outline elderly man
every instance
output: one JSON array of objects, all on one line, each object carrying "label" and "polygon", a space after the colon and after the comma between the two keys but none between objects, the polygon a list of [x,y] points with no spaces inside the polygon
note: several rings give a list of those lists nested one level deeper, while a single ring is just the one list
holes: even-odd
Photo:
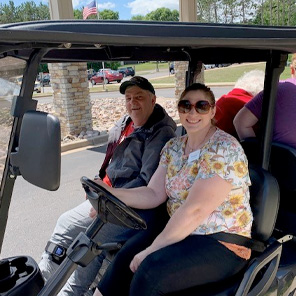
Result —
[{"label": "elderly man", "polygon": [[[158,165],[161,149],[168,140],[175,136],[176,125],[163,108],[156,103],[155,91],[151,83],[143,77],[136,76],[128,81],[122,83],[120,87],[120,93],[125,95],[126,107],[128,115],[123,117],[110,131],[106,156],[99,173],[99,177],[109,186],[131,188],[147,185]],[[64,253],[79,233],[86,230],[93,220],[90,216],[91,206],[88,199],[75,208],[63,214],[58,220],[56,226],[44,252],[39,266],[46,281],[57,268],[64,258],[57,253]],[[102,264],[104,256],[100,255],[85,268],[79,267],[71,276],[59,295],[83,295],[95,278]],[[100,230],[95,239],[101,243],[113,241],[125,241],[138,231],[120,226],[108,223]],[[158,210],[139,210],[138,212],[146,221],[149,228],[153,226]]]}]

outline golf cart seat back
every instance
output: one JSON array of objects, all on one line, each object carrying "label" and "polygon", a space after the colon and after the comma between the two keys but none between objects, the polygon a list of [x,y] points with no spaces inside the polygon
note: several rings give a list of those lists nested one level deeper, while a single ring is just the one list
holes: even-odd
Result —
[{"label": "golf cart seat back", "polygon": [[[296,149],[281,143],[274,142],[272,143],[269,167],[269,171],[276,179],[279,185],[280,191],[280,204],[278,216],[276,224],[277,229],[284,232],[284,234],[291,234],[296,235],[296,208],[295,204],[296,192]],[[242,145],[248,158],[250,164],[259,164],[259,146],[258,141],[254,138],[249,138],[242,141]]]},{"label": "golf cart seat back", "polygon": [[[250,201],[254,218],[252,229],[252,238],[265,242],[270,238],[274,229],[279,203],[279,188],[276,179],[268,172],[260,167],[255,165],[250,165],[249,170],[252,185],[250,187]],[[244,269],[242,272],[228,279],[218,283],[212,284],[208,284],[201,286],[195,287],[181,291],[167,294],[170,296],[209,296],[220,295],[222,296],[235,295],[245,271]]]},{"label": "golf cart seat back", "polygon": [[281,199],[279,212],[276,227],[278,229],[286,234],[291,234],[296,237],[296,204],[295,200],[296,196],[296,149],[280,143],[273,143],[271,152],[270,171],[277,180],[279,184],[280,188],[280,199]]},{"label": "golf cart seat back", "polygon": [[260,241],[265,242],[270,238],[274,230],[278,212],[280,200],[280,196],[278,183],[274,177],[270,173],[258,166],[250,164],[249,167],[249,172],[251,180],[252,185],[250,187],[250,202],[254,218],[252,229],[252,238]]}]

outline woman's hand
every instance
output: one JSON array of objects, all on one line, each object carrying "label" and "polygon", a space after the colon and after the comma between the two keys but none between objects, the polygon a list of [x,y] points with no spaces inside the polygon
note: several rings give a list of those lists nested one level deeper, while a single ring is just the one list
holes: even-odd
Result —
[{"label": "woman's hand", "polygon": [[92,207],[91,207],[89,215],[92,219],[95,219],[97,215],[97,211]]},{"label": "woman's hand", "polygon": [[130,267],[131,271],[135,273],[138,268],[142,262],[152,251],[148,250],[150,249],[148,248],[135,255],[134,257],[130,264]]}]

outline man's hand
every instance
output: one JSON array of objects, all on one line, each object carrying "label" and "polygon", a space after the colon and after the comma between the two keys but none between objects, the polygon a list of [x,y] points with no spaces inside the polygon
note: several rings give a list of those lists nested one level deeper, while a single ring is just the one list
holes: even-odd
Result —
[{"label": "man's hand", "polygon": [[91,207],[89,215],[92,219],[95,219],[97,215],[97,214],[96,210],[92,207]]}]

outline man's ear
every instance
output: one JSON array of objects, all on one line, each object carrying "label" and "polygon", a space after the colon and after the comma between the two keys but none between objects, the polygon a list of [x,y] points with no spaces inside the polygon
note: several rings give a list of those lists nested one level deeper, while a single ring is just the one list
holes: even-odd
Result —
[{"label": "man's ear", "polygon": [[156,101],[156,95],[153,95],[152,98],[152,104],[155,105]]}]

